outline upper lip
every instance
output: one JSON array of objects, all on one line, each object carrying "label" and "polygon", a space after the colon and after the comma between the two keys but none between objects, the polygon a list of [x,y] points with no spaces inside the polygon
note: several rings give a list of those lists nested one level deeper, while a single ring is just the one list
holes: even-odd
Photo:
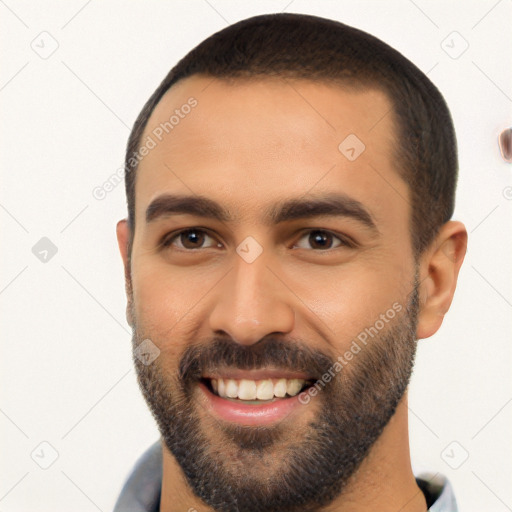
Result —
[{"label": "upper lip", "polygon": [[274,368],[256,369],[248,370],[232,368],[228,368],[205,372],[202,376],[202,378],[209,379],[216,379],[251,380],[280,379],[291,379],[314,380],[316,379],[310,374],[303,372],[297,372],[289,370]]}]

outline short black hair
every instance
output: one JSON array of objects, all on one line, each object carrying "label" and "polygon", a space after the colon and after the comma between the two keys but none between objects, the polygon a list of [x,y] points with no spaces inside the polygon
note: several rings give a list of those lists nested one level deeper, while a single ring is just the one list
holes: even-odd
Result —
[{"label": "short black hair", "polygon": [[411,211],[410,225],[411,241],[414,254],[417,259],[433,240],[441,226],[453,216],[458,168],[456,138],[450,112],[441,93],[422,71],[395,49],[368,33],[333,20],[303,14],[281,13],[255,16],[233,24],[209,37],[192,50],[173,67],[146,103],[135,122],[128,141],[125,165],[125,181],[130,231],[130,252],[135,226],[135,189],[137,162],[132,156],[138,151],[143,133],[151,114],[165,93],[177,82],[193,75],[201,75],[222,79],[270,77],[298,78],[313,81],[334,83],[361,90],[374,88],[385,92],[392,105],[391,115],[395,129],[393,157],[397,163],[397,172],[409,186]]}]

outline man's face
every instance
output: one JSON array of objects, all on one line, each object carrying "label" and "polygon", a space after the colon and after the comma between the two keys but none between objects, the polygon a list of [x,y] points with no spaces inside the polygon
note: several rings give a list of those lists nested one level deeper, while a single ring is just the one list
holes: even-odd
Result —
[{"label": "man's face", "polygon": [[[408,186],[400,179],[393,156],[394,132],[387,96],[378,91],[348,92],[339,86],[278,79],[226,82],[196,76],[178,83],[164,96],[151,117],[143,137],[151,136],[157,145],[142,159],[137,173],[135,227],[131,260],[131,291],[128,312],[134,331],[134,348],[147,338],[160,350],[159,358],[147,365],[135,358],[139,381],[166,443],[195,493],[212,506],[228,510],[304,510],[312,504],[328,503],[340,493],[391,418],[407,386],[414,358],[417,305],[417,274],[410,244]],[[178,108],[180,116],[167,135],[161,127]],[[202,197],[216,204],[200,211]],[[192,196],[188,204],[166,196]],[[198,103],[192,108],[181,109],[192,96]],[[316,394],[310,387],[317,380]]]}]

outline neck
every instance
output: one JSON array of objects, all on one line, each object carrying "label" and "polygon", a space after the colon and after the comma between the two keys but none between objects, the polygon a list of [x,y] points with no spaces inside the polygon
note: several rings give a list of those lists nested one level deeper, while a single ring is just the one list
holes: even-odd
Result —
[{"label": "neck", "polygon": [[[409,447],[407,394],[405,394],[394,415],[364,461],[352,477],[343,493],[330,504],[322,509],[322,512],[360,512],[370,510],[378,510],[382,512],[426,512],[427,508],[423,494],[417,485],[411,468]],[[163,457],[163,475],[160,512],[209,512],[213,510],[193,494],[184,477],[181,469],[162,441]]]}]

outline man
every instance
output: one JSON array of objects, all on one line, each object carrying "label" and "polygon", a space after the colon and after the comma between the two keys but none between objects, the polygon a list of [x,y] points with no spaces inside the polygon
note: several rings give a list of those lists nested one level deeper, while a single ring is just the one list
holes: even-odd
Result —
[{"label": "man", "polygon": [[120,495],[115,511],[391,511],[456,511],[452,489],[443,477],[427,478],[413,475],[409,455],[406,394],[418,340],[436,333],[452,301],[468,238],[463,224],[452,220],[457,173],[456,141],[450,114],[439,91],[409,60],[373,36],[334,21],[304,15],[282,14],[254,17],[231,26],[205,40],[174,67],[143,108],[130,135],[126,159],[127,220],[118,222],[117,235],[125,270],[128,320],[133,329],[134,360],[141,389],[158,425],[162,437],[139,462]]}]

